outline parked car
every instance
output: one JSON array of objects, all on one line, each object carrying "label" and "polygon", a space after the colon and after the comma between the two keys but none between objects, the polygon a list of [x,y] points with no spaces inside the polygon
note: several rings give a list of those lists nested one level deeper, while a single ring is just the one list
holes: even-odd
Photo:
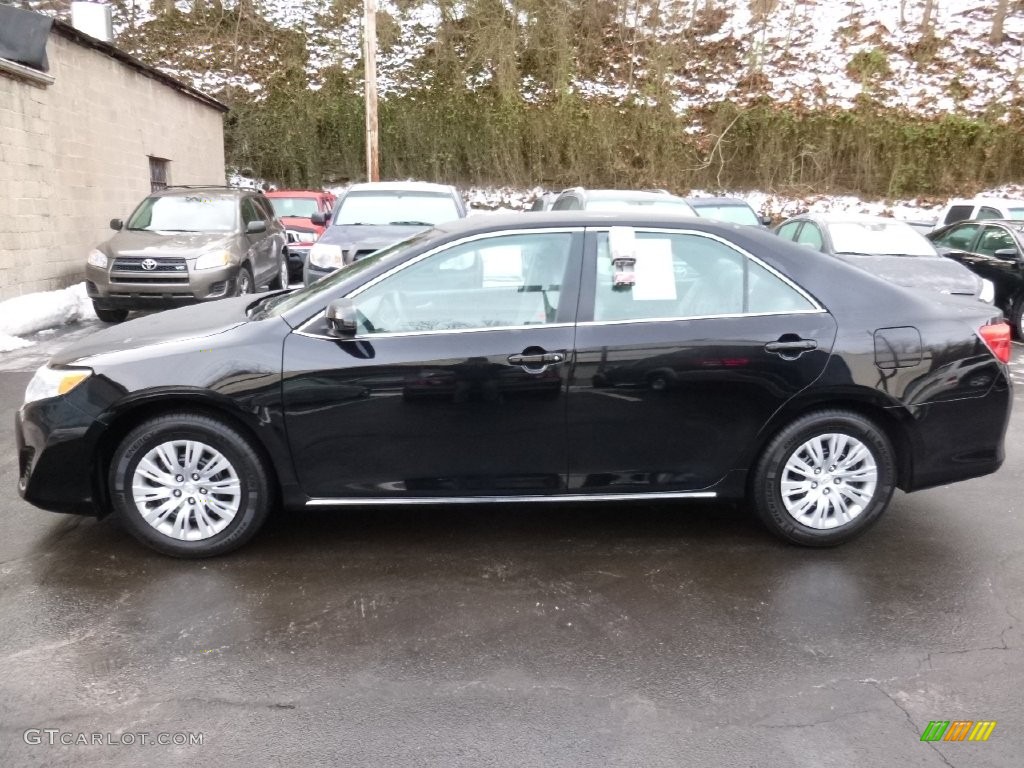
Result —
[{"label": "parked car", "polygon": [[685,199],[699,216],[725,222],[740,224],[758,227],[766,227],[771,225],[772,221],[770,216],[757,214],[746,201],[738,198],[720,197],[691,197]]},{"label": "parked car", "polygon": [[467,217],[467,208],[460,193],[452,186],[419,182],[379,182],[354,184],[341,194],[331,217],[314,216],[314,223],[330,225],[311,250],[303,273],[306,286],[340,268],[420,231],[445,221]]},{"label": "parked car", "polygon": [[[474,502],[616,501],[748,498],[766,526],[784,539],[811,546],[832,546],[860,534],[883,513],[895,488],[911,491],[992,473],[1001,465],[1011,403],[1009,327],[993,306],[926,296],[755,229],[653,211],[479,216],[423,231],[302,289],[274,295],[234,299],[131,322],[78,341],[35,373],[16,421],[21,495],[40,508],[68,512],[117,515],[131,533],[162,553],[195,558],[226,552],[249,540],[273,509]],[[647,373],[666,371],[658,385]]]},{"label": "parked car", "polygon": [[529,209],[530,212],[541,212],[550,210],[554,202],[558,198],[558,193],[552,193],[543,193],[537,196],[533,201]]},{"label": "parked car", "polygon": [[304,190],[275,190],[264,193],[286,230],[287,242],[286,250],[288,259],[290,281],[302,280],[304,265],[310,249],[325,229],[325,225],[313,223],[312,217],[316,215],[329,216],[333,208],[336,198],[334,194],[326,191]]},{"label": "parked car", "polygon": [[1024,235],[1024,221],[1004,220],[963,221],[930,233],[929,238],[941,254],[958,262],[982,278],[994,284],[994,303],[1006,313],[1018,338],[1024,340]]},{"label": "parked car", "polygon": [[995,198],[974,198],[972,199],[952,199],[940,212],[933,225],[932,229],[938,229],[959,221],[970,220],[1002,219],[1019,220],[1024,219],[1024,200]]},{"label": "parked car", "polygon": [[202,187],[173,187],[151,194],[143,200],[126,222],[115,218],[109,225],[118,233],[89,253],[86,268],[86,288],[99,320],[112,323],[125,321],[130,310],[160,309],[252,293],[263,287],[286,288],[288,284],[288,267],[284,249],[287,235],[265,196],[256,191],[206,186]]},{"label": "parked car", "polygon": [[774,230],[779,236],[822,252],[903,286],[954,295],[971,297],[990,304],[994,299],[994,288],[992,283],[979,277],[963,266],[940,256],[929,240],[903,221],[884,217],[838,213],[834,214],[805,214],[786,220]]},{"label": "parked car", "polygon": [[686,200],[663,191],[597,190],[587,190],[580,187],[565,190],[560,193],[552,205],[551,210],[558,211],[587,210],[591,211],[648,210],[661,210],[674,212],[679,215],[696,216],[696,213]]}]

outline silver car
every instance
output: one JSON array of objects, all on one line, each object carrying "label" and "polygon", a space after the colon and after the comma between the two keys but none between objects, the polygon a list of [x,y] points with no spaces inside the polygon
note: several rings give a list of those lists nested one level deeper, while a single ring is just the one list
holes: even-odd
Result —
[{"label": "silver car", "polygon": [[259,192],[221,187],[175,187],[155,192],[142,201],[126,223],[114,218],[109,225],[118,233],[89,253],[86,270],[87,290],[99,319],[106,322],[122,322],[131,310],[160,309],[254,292],[265,285],[277,290],[288,286],[288,266],[285,251],[286,233],[266,198]]}]

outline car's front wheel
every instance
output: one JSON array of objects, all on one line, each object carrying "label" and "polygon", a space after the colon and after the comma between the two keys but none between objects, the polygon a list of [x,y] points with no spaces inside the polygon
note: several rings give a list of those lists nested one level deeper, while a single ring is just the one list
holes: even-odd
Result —
[{"label": "car's front wheel", "polygon": [[254,279],[251,271],[248,266],[241,266],[236,279],[236,295],[241,296],[254,293],[255,289]]},{"label": "car's front wheel", "polygon": [[129,311],[125,309],[106,309],[98,307],[94,304],[94,311],[100,321],[107,323],[121,323],[127,319]]},{"label": "car's front wheel", "polygon": [[157,551],[181,558],[198,558],[222,554],[241,546],[254,535],[266,519],[271,504],[270,484],[263,463],[247,438],[227,423],[201,413],[173,412],[145,421],[126,435],[113,454],[109,472],[109,485],[115,512],[133,536]]},{"label": "car's front wheel", "polygon": [[754,505],[759,517],[774,534],[795,543],[815,547],[833,546],[849,540],[860,534],[884,512],[896,486],[896,463],[893,448],[884,431],[862,415],[846,410],[823,410],[800,417],[779,432],[765,449],[756,467],[751,487]]},{"label": "car's front wheel", "polygon": [[277,275],[270,284],[270,290],[279,290],[288,288],[289,284],[289,265],[287,256],[282,252],[278,266]]}]

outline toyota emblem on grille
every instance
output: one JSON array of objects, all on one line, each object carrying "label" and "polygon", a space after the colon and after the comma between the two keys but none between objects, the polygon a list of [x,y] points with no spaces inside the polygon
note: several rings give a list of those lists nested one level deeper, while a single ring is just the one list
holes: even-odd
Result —
[{"label": "toyota emblem on grille", "polygon": [[142,269],[149,271],[155,270],[157,266],[157,262],[151,258],[147,258],[141,262]]}]

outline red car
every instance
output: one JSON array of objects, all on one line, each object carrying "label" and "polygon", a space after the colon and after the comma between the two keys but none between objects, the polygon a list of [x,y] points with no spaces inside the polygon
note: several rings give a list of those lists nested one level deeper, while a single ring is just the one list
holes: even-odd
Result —
[{"label": "red car", "polygon": [[302,279],[304,263],[312,245],[324,231],[325,226],[314,224],[311,219],[314,214],[321,213],[329,218],[336,199],[331,192],[303,190],[276,190],[264,193],[270,201],[275,213],[285,227],[288,240],[286,248],[289,268],[289,279],[294,281]]}]

